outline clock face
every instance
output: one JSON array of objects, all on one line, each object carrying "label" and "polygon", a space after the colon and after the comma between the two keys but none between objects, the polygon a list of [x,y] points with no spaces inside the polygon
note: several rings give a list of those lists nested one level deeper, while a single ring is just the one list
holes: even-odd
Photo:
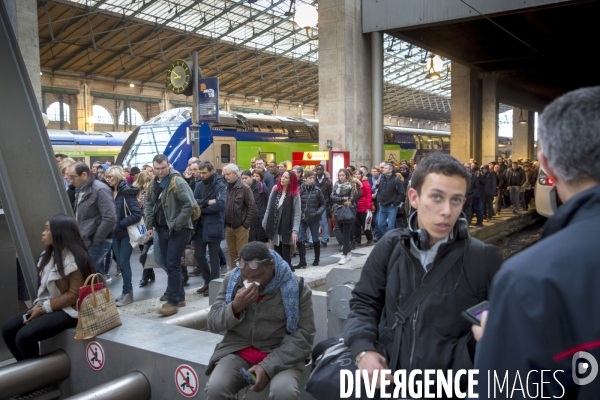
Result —
[{"label": "clock face", "polygon": [[177,60],[172,62],[168,69],[167,74],[167,84],[170,89],[173,93],[180,94],[186,91],[190,85],[191,79],[191,70],[187,62],[183,60]]}]

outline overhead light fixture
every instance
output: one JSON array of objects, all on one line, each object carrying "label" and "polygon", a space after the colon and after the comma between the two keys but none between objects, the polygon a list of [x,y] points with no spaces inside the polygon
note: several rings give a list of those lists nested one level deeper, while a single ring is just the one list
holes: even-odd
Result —
[{"label": "overhead light fixture", "polygon": [[527,124],[527,120],[525,120],[523,116],[522,107],[520,110],[520,114],[518,122],[518,124]]},{"label": "overhead light fixture", "polygon": [[447,79],[450,71],[451,71],[450,67],[446,67],[446,75],[443,79],[439,72],[444,70],[444,62],[440,56],[434,55],[432,52],[430,55],[430,59],[428,63],[428,70],[426,75],[426,79],[434,80]]},{"label": "overhead light fixture", "polygon": [[130,87],[132,88],[136,86],[135,85],[134,83],[130,83],[129,86]]},{"label": "overhead light fixture", "polygon": [[40,71],[40,75],[43,75],[43,73],[44,72]]},{"label": "overhead light fixture", "polygon": [[298,26],[306,30],[307,37],[311,40],[317,40],[319,36],[312,36],[310,33],[310,29],[316,26],[318,22],[318,10],[314,6],[307,4],[301,4],[296,7],[295,16],[295,21]]},{"label": "overhead light fixture", "polygon": [[259,100],[255,98],[254,101],[256,103],[260,102],[259,101]]}]

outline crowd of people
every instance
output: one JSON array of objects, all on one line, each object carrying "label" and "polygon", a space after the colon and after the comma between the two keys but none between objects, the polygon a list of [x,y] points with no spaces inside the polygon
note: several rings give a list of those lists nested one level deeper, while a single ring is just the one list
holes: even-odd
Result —
[{"label": "crowd of people", "polygon": [[[327,242],[319,231],[324,218],[336,220],[346,263],[363,232],[377,244],[366,261],[350,302],[350,313],[343,332],[345,350],[354,361],[339,365],[364,371],[364,377],[373,377],[376,371],[479,370],[477,392],[484,396],[491,371],[507,379],[527,376],[519,392],[547,393],[547,397],[584,399],[597,397],[600,381],[596,379],[600,328],[593,315],[600,305],[598,251],[595,235],[600,213],[599,125],[600,87],[572,91],[551,103],[540,118],[540,164],[553,180],[563,205],[544,227],[540,242],[504,262],[497,248],[471,237],[463,212],[476,202],[492,217],[495,204],[527,207],[527,182],[538,170],[528,162],[491,163],[480,168],[473,162],[464,165],[447,154],[432,154],[415,166],[384,163],[370,170],[349,166],[338,171],[334,183],[320,165],[310,172],[284,162],[266,171],[264,160],[256,160],[247,172],[230,163],[218,175],[211,163],[192,159],[183,176],[173,169],[164,155],[155,155],[151,170],[105,165],[92,166],[57,157],[76,218],[58,214],[47,221],[41,238],[46,247],[38,262],[39,288],[32,307],[8,319],[1,328],[4,341],[17,360],[39,356],[38,342],[77,324],[76,297],[86,277],[95,272],[105,273],[106,254],[112,246],[123,276],[121,306],[133,300],[130,259],[132,250],[124,231],[143,217],[168,275],[167,301],[158,312],[170,316],[186,303],[180,257],[190,243],[195,243],[195,254],[206,284],[220,274],[219,242],[227,240],[230,257],[236,267],[227,272],[207,320],[210,332],[225,333],[211,358],[206,373],[210,376],[205,390],[207,399],[233,398],[245,386],[259,393],[270,383],[270,398],[299,398],[299,379],[313,347],[315,327],[310,288],[294,271],[291,259],[292,245],[296,245],[306,265],[305,248],[311,240],[315,249]],[[489,298],[489,310],[482,313],[479,325],[472,326],[460,313]],[[324,381],[326,398],[339,391],[340,379]],[[453,382],[464,393],[468,375],[457,375]],[[379,228],[367,235],[369,211]],[[406,222],[400,217],[406,200],[411,211]],[[590,159],[590,165],[572,164],[572,157]],[[589,377],[582,376],[590,360],[593,367]],[[443,384],[437,390],[452,398]],[[346,210],[355,206],[354,220]]]},{"label": "crowd of people", "polygon": [[502,208],[510,208],[514,214],[518,214],[520,209],[527,211],[531,202],[534,198],[534,190],[539,172],[539,162],[521,158],[515,161],[498,156],[497,161],[492,161],[485,165],[481,165],[472,158],[464,166],[469,173],[470,183],[467,193],[467,197],[463,209],[468,222],[471,223],[474,215],[476,219],[475,226],[483,226],[483,220],[491,221],[493,217],[500,213]]}]

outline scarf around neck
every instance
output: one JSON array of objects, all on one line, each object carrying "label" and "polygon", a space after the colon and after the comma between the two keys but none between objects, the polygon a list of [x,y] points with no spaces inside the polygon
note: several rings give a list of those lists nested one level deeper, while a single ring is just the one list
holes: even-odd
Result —
[{"label": "scarf around neck", "polygon": [[[286,328],[289,334],[293,334],[296,330],[300,315],[299,306],[299,287],[295,277],[288,265],[275,251],[270,250],[271,257],[275,260],[275,275],[267,285],[259,294],[264,295],[275,292],[277,290],[281,291],[281,296],[286,317]],[[241,270],[236,267],[231,273],[226,292],[226,296],[223,307],[233,301],[235,288],[240,284],[241,274]]]}]

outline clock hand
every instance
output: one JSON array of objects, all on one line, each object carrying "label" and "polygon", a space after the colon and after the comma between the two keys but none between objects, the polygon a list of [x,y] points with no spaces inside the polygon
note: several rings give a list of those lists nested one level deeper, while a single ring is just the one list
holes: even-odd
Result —
[{"label": "clock hand", "polygon": [[174,74],[176,79],[180,79],[182,77],[180,76],[175,72],[173,70],[173,74]]}]

